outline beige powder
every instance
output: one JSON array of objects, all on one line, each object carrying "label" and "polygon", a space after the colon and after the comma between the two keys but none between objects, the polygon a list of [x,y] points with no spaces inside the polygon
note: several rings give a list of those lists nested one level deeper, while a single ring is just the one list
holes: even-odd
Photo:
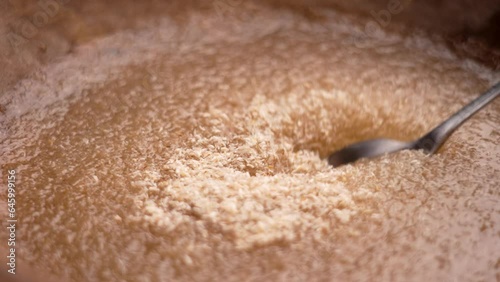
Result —
[{"label": "beige powder", "polygon": [[287,11],[261,11],[221,18],[215,14],[193,12],[183,29],[167,19],[138,31],[124,32],[89,43],[72,54],[45,68],[40,78],[21,82],[17,89],[2,97],[6,110],[2,118],[2,166],[16,168],[19,176],[18,190],[20,259],[70,281],[132,281],[209,280],[320,281],[331,280],[416,281],[429,280],[492,281],[500,278],[500,214],[499,141],[500,105],[497,100],[455,133],[438,155],[429,157],[420,152],[404,152],[334,169],[323,159],[333,150],[359,140],[383,136],[407,141],[420,136],[491,85],[500,76],[472,62],[459,60],[438,39],[410,33],[399,27],[376,38],[363,36],[364,20],[331,11],[318,11],[324,20],[316,22]]}]

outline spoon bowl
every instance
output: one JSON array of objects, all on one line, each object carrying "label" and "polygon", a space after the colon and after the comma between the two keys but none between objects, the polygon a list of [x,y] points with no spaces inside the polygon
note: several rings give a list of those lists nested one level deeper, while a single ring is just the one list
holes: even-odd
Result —
[{"label": "spoon bowl", "polygon": [[411,142],[405,142],[389,139],[377,139],[365,141],[353,144],[331,154],[328,158],[329,164],[335,167],[354,162],[363,158],[372,158],[386,154],[408,149],[411,150],[422,150],[429,154],[435,153],[455,130],[475,113],[499,96],[500,92],[500,81],[487,91],[464,107],[438,126],[419,139]]}]

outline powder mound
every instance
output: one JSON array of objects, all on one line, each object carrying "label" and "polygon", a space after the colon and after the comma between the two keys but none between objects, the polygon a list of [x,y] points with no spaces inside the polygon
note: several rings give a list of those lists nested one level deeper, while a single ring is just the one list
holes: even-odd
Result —
[{"label": "powder mound", "polygon": [[[332,125],[323,124],[322,120],[330,120],[335,111],[329,111],[324,105],[342,104],[338,101],[346,98],[345,94],[313,91],[306,97],[296,93],[276,100],[260,95],[255,96],[247,109],[242,112],[230,115],[222,110],[212,108],[201,116],[204,122],[195,128],[192,135],[182,147],[175,149],[161,171],[143,174],[148,176],[132,184],[144,190],[144,202],[139,202],[144,214],[134,216],[134,221],[165,234],[173,232],[180,226],[190,225],[195,218],[199,231],[206,236],[212,230],[218,230],[226,240],[233,242],[238,249],[246,249],[273,244],[289,244],[310,233],[315,234],[315,239],[319,240],[337,225],[346,223],[362,209],[353,199],[353,192],[346,188],[332,173],[332,168],[313,151],[305,150],[293,150],[294,144],[320,138],[332,130]],[[321,125],[325,125],[324,130],[314,130]],[[306,129],[299,132],[300,125]]]}]

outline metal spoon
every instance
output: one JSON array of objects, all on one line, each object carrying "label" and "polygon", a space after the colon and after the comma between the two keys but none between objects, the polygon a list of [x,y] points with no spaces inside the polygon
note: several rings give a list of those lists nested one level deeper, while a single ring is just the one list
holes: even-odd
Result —
[{"label": "metal spoon", "polygon": [[422,149],[425,153],[431,154],[435,153],[453,132],[458,127],[475,113],[499,96],[500,92],[500,81],[487,91],[464,107],[448,119],[419,139],[411,142],[405,142],[389,139],[375,139],[353,144],[331,154],[328,159],[329,164],[336,167],[349,163],[354,162],[362,158],[371,158],[385,154],[407,149],[412,150],[417,150]]}]

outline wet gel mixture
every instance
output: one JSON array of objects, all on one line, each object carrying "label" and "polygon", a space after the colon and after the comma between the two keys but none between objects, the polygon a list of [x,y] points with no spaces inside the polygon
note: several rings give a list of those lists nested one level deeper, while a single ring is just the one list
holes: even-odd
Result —
[{"label": "wet gel mixture", "polygon": [[381,137],[410,140],[422,135],[497,81],[500,74],[452,54],[438,38],[433,39],[392,26],[393,30],[370,35],[363,33],[366,20],[333,11],[314,11],[321,20],[310,19],[287,10],[248,12],[225,18],[210,12],[192,12],[182,26],[167,18],[137,30],[123,31],[88,43],[43,70],[42,74],[26,80],[2,97],[1,134],[2,174],[13,167],[17,170],[18,248],[19,263],[34,266],[66,281],[326,281],[330,280],[415,281],[492,281],[500,279],[500,102],[495,101],[460,128],[436,156],[427,156],[417,151],[407,151],[334,169],[324,160],[328,153],[358,140]]}]

